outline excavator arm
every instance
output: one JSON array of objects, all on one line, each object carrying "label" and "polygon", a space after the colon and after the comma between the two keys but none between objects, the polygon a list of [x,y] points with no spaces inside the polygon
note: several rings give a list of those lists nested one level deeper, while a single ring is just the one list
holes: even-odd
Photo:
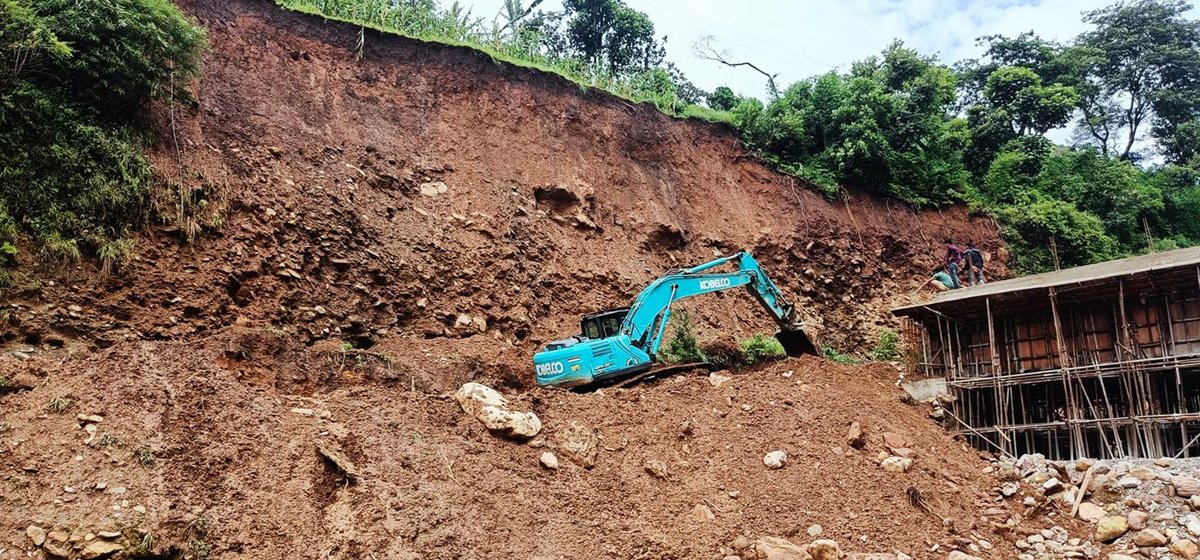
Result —
[{"label": "excavator arm", "polygon": [[[674,302],[697,295],[744,287],[777,323],[779,330],[777,336],[789,356],[815,353],[815,348],[803,331],[803,324],[797,320],[794,306],[787,301],[774,283],[769,279],[756,260],[747,251],[735,254],[665,276],[655,281],[638,295],[625,318],[621,330],[633,343],[651,355],[657,354]],[[729,272],[709,272],[728,263],[735,265],[737,270]]]}]

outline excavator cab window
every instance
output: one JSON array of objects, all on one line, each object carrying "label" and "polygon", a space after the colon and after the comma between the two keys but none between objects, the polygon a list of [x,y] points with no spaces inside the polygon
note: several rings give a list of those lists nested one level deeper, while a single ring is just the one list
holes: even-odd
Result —
[{"label": "excavator cab window", "polygon": [[593,339],[603,339],[616,335],[620,330],[621,325],[625,317],[629,310],[628,308],[618,308],[597,313],[583,317],[581,324],[581,329],[582,333],[586,338]]}]

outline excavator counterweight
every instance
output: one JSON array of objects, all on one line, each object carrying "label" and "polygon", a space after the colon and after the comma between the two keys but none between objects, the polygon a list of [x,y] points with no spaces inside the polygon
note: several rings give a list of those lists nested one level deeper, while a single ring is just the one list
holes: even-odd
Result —
[{"label": "excavator counterweight", "polygon": [[[581,321],[581,334],[553,342],[533,357],[535,371],[539,385],[577,386],[603,380],[647,371],[654,365],[673,303],[691,296],[743,287],[768,311],[779,327],[776,336],[789,357],[816,353],[816,347],[803,329],[804,325],[797,317],[794,306],[787,301],[749,253],[742,252],[669,274],[654,281],[637,296],[630,307],[614,309],[586,316]],[[735,264],[737,271],[719,273],[713,270],[725,264]]]}]

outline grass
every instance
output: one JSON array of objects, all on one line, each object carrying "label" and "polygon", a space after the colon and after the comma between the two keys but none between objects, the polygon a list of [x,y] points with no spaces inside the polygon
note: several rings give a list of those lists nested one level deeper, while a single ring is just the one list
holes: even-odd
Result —
[{"label": "grass", "polygon": [[6,389],[12,385],[11,380],[4,376],[0,374],[0,390]]},{"label": "grass", "polygon": [[133,450],[132,455],[143,467],[147,467],[151,466],[156,462],[151,449],[148,446],[142,445]]},{"label": "grass", "polygon": [[118,447],[122,445],[122,442],[113,435],[105,433],[103,436],[89,444],[92,447],[97,449],[107,447]]},{"label": "grass", "polygon": [[732,123],[733,113],[635,93],[628,81],[591,68],[580,59],[547,56],[503,37],[494,30],[484,29],[482,18],[472,21],[470,12],[408,12],[409,8],[396,9],[378,0],[275,0],[278,4],[288,9],[336,21],[353,24],[360,27],[357,49],[360,60],[364,54],[367,38],[363,31],[368,28],[383,33],[398,35],[422,41],[472,49],[486,56],[493,62],[554,74],[579,86],[583,95],[595,88],[634,103],[650,102],[663,114],[688,119]]},{"label": "grass", "polygon": [[848,355],[843,354],[831,346],[826,345],[822,347],[822,354],[827,358],[835,362],[836,363],[848,365],[857,365],[861,364],[861,361]]},{"label": "grass", "polygon": [[13,426],[12,422],[6,421],[2,421],[0,424],[0,434],[6,433],[12,430]]},{"label": "grass", "polygon": [[57,414],[61,414],[72,408],[74,405],[74,399],[69,396],[62,396],[60,397],[56,397],[51,400],[48,407],[50,412]]}]

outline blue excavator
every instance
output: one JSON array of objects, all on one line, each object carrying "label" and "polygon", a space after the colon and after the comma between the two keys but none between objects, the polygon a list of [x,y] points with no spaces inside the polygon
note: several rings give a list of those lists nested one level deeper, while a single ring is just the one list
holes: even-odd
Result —
[{"label": "blue excavator", "polygon": [[[743,287],[768,311],[780,328],[775,335],[789,356],[816,353],[815,346],[805,332],[795,310],[748,252],[740,252],[689,268],[674,271],[654,281],[638,295],[631,306],[606,310],[582,317],[580,335],[549,343],[545,349],[535,355],[533,361],[538,385],[573,387],[648,372],[655,366],[658,351],[675,302],[692,296]],[[736,271],[719,272],[713,270],[728,264],[736,266]]]}]

